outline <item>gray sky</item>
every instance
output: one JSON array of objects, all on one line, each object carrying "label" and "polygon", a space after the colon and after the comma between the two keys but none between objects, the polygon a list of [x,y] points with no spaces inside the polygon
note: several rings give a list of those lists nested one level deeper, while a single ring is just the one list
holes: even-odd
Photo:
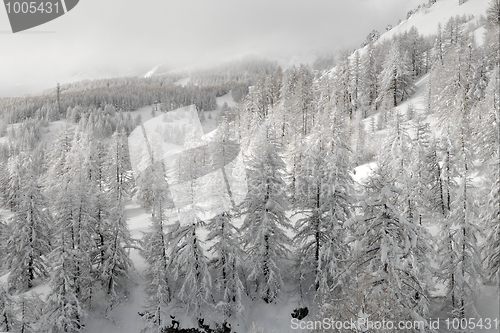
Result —
[{"label": "gray sky", "polygon": [[43,88],[54,87],[57,81],[63,83],[77,79],[117,76],[145,73],[153,67],[162,63],[169,68],[175,68],[232,58],[245,53],[253,53],[286,60],[311,61],[315,56],[343,49],[358,47],[371,30],[376,29],[382,33],[387,24],[396,25],[399,19],[405,19],[407,11],[426,0],[152,0],[81,0],[74,9],[63,16],[45,24],[20,33],[12,34],[5,9],[0,7],[0,97],[36,92]]}]

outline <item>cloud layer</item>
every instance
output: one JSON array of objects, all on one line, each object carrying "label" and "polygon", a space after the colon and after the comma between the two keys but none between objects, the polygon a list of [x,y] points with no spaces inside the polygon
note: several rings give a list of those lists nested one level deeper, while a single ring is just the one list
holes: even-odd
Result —
[{"label": "cloud layer", "polygon": [[424,0],[177,0],[86,0],[80,2],[73,10],[60,18],[25,32],[11,34],[6,11],[0,8],[0,97],[32,92],[70,80],[145,73],[151,68],[162,63],[169,67],[174,68],[231,58],[243,53],[255,53],[272,57],[308,59],[312,56],[343,49],[357,47],[371,30],[376,29],[382,32],[387,24],[396,24],[399,19],[405,18],[407,12]]}]

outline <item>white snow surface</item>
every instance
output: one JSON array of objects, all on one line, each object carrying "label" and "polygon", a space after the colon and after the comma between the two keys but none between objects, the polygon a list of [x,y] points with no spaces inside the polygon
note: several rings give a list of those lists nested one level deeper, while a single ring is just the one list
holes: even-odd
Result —
[{"label": "white snow surface", "polygon": [[408,31],[413,27],[417,28],[420,34],[425,36],[437,33],[438,24],[441,23],[442,28],[451,17],[466,15],[473,15],[475,20],[476,19],[485,13],[491,0],[469,0],[461,5],[459,5],[459,0],[439,0],[429,8],[422,8],[408,19],[403,21],[392,29],[384,33],[379,40],[380,42],[386,40],[391,39],[394,35],[403,33]]},{"label": "white snow surface", "polygon": [[[402,21],[390,30],[382,33],[380,37],[375,43],[376,44],[392,39],[396,35],[409,31],[413,27],[417,28],[419,34],[426,36],[436,34],[439,23],[443,29],[446,23],[451,17],[467,15],[471,15],[474,17],[471,23],[477,22],[478,18],[482,15],[484,16],[491,0],[469,0],[465,3],[459,6],[459,0],[439,0],[428,8],[422,8],[407,19]],[[484,30],[478,28],[475,33],[476,41],[480,44],[482,43]],[[358,50],[360,56],[365,52],[366,46]],[[349,56],[352,60],[353,55]],[[334,73],[335,68],[331,69]]]},{"label": "white snow surface", "polygon": [[159,65],[158,65],[153,68],[146,73],[143,77],[146,78],[153,76],[158,69],[162,64],[161,64]]}]

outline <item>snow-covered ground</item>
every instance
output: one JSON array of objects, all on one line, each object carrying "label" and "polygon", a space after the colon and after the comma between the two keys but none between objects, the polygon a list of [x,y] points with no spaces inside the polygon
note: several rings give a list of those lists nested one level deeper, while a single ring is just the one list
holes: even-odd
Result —
[{"label": "snow-covered ground", "polygon": [[473,15],[475,21],[482,15],[484,15],[491,0],[469,0],[461,5],[458,5],[459,0],[439,0],[434,5],[429,8],[423,8],[408,19],[403,21],[389,31],[385,33],[380,37],[379,41],[389,40],[394,36],[408,31],[413,27],[417,28],[420,34],[426,36],[437,33],[436,32],[440,23],[443,28],[448,19],[452,17],[466,15]]}]

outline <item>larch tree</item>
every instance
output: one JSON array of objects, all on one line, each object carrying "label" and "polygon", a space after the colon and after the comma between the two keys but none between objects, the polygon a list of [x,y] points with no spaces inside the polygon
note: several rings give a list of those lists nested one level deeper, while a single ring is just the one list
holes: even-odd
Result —
[{"label": "larch tree", "polygon": [[105,177],[108,190],[106,194],[106,200],[109,204],[110,215],[108,224],[111,230],[108,230],[109,236],[105,241],[106,249],[105,258],[103,262],[102,279],[106,286],[108,294],[116,296],[118,290],[124,290],[124,285],[121,279],[127,276],[129,269],[134,266],[126,249],[133,247],[133,240],[128,229],[127,220],[125,213],[125,201],[131,192],[133,184],[132,180],[130,160],[126,135],[124,131],[120,133],[116,132],[113,136],[106,155]]},{"label": "larch tree", "polygon": [[48,276],[46,256],[51,250],[49,236],[50,231],[51,219],[47,211],[47,203],[43,195],[36,175],[34,169],[30,154],[23,154],[19,157],[24,161],[18,170],[24,175],[20,185],[19,196],[14,214],[9,225],[10,235],[6,242],[6,254],[5,261],[11,272],[9,276],[9,287],[13,290],[22,292],[33,287],[35,278]]},{"label": "larch tree", "polygon": [[90,213],[92,215],[93,225],[89,226],[92,230],[94,234],[95,248],[94,248],[90,259],[94,268],[92,273],[98,281],[104,284],[104,276],[106,253],[106,241],[109,236],[109,219],[111,215],[109,204],[105,193],[107,189],[105,170],[105,164],[106,152],[104,143],[99,139],[90,136],[90,133],[84,133],[85,139],[89,147],[87,151],[88,155],[86,163],[80,166],[86,168],[83,172],[88,174]]},{"label": "larch tree", "polygon": [[268,129],[264,124],[259,133],[253,158],[249,163],[249,191],[242,210],[245,214],[245,219],[241,229],[244,248],[248,255],[247,262],[250,268],[248,279],[254,281],[260,297],[267,303],[275,301],[284,287],[283,278],[282,260],[287,258],[290,241],[284,230],[291,228],[285,213],[287,206],[287,196],[284,190],[286,186],[284,181],[285,171],[285,165],[280,155],[279,150],[272,138],[268,137]]},{"label": "larch tree", "polygon": [[[349,158],[350,149],[346,143],[346,139],[342,126],[338,121],[329,117],[329,113],[324,113],[321,118],[320,123],[307,139],[305,146],[298,182],[299,193],[295,208],[301,216],[296,224],[297,233],[294,240],[299,247],[299,255],[302,263],[301,272],[314,272],[312,280],[316,290],[324,292],[332,287],[335,282],[334,280],[341,266],[347,251],[343,241],[343,225],[351,215],[352,194],[352,179],[349,172],[352,168]],[[301,273],[301,280],[304,278]]]},{"label": "larch tree", "polygon": [[448,295],[451,302],[451,314],[457,318],[464,318],[469,313],[475,313],[474,301],[478,291],[478,282],[482,274],[477,238],[479,233],[478,224],[478,204],[474,197],[475,190],[471,181],[471,174],[475,157],[473,153],[471,138],[471,111],[475,103],[470,92],[474,90],[475,81],[473,73],[475,60],[472,55],[471,44],[466,44],[463,36],[458,29],[452,40],[456,41],[456,45],[450,47],[446,56],[450,58],[451,62],[445,62],[444,69],[445,76],[438,92],[436,107],[442,111],[440,115],[440,126],[448,136],[449,146],[454,148],[455,155],[448,161],[453,167],[453,172],[449,175],[457,180],[457,185],[448,192],[450,198],[448,202],[450,210],[445,220],[440,251],[442,256],[442,273],[441,278],[447,287]]},{"label": "larch tree", "polygon": [[477,126],[481,129],[477,145],[477,150],[481,152],[481,159],[488,165],[491,170],[489,179],[490,183],[489,192],[486,202],[484,202],[484,208],[481,218],[485,222],[487,236],[483,245],[484,261],[488,276],[492,280],[500,281],[500,184],[500,93],[499,91],[500,83],[499,66],[492,73],[490,80],[481,109],[486,111],[486,116],[481,118]]},{"label": "larch tree", "polygon": [[8,292],[4,286],[0,284],[0,328],[6,332],[16,332],[18,327],[17,326],[18,322],[16,316],[15,302],[12,296]]},{"label": "larch tree", "polygon": [[352,119],[354,115],[353,112],[352,96],[350,92],[351,72],[351,68],[350,61],[348,53],[344,52],[341,56],[339,61],[336,67],[336,70],[333,74],[333,99],[334,107],[342,112],[346,116]]},{"label": "larch tree", "polygon": [[395,107],[406,98],[410,97],[416,88],[413,83],[413,79],[410,62],[406,53],[404,53],[400,48],[399,42],[393,41],[392,46],[387,57],[383,65],[383,69],[378,78],[379,84],[378,96],[377,101],[388,108]]},{"label": "larch tree", "polygon": [[208,265],[208,260],[203,247],[203,243],[199,234],[199,229],[205,224],[198,217],[186,215],[182,225],[179,225],[172,233],[173,244],[172,255],[173,258],[172,269],[173,278],[179,283],[179,290],[176,296],[187,308],[187,310],[197,318],[202,318],[209,305],[212,286],[212,281]]},{"label": "larch tree", "polygon": [[393,176],[381,165],[367,184],[367,195],[361,203],[360,215],[350,221],[347,227],[352,228],[353,235],[348,240],[353,243],[355,252],[347,264],[345,272],[350,275],[345,283],[341,297],[346,298],[339,304],[333,305],[338,313],[349,318],[366,315],[372,320],[405,320],[426,322],[430,300],[430,291],[432,287],[432,281],[429,269],[430,265],[428,254],[433,251],[429,243],[430,234],[422,227],[407,220],[405,213],[397,208],[397,198],[402,190],[395,186]]},{"label": "larch tree", "polygon": [[[143,127],[144,138],[149,152],[150,164],[146,170],[141,175],[139,180],[150,187],[144,189],[149,193],[148,204],[151,214],[152,225],[149,231],[143,235],[141,242],[141,255],[148,264],[145,274],[147,282],[147,286],[145,290],[147,297],[143,316],[145,319],[147,328],[152,332],[160,332],[166,321],[166,307],[172,300],[172,292],[168,274],[172,260],[170,253],[172,245],[167,235],[167,228],[168,220],[166,214],[167,209],[171,207],[170,203],[171,201],[170,194],[165,174],[165,167],[162,161],[157,161],[151,150],[149,142]],[[123,199],[118,198],[125,193],[123,193],[124,188],[118,187],[124,184],[117,180],[126,180],[114,173],[112,177],[118,176],[115,180],[115,188],[113,192],[115,196],[116,203]],[[121,149],[117,146],[113,148],[113,155],[115,153],[114,149]],[[122,164],[117,160],[117,165]]]},{"label": "larch tree", "polygon": [[86,137],[80,133],[76,133],[70,147],[69,151],[64,150],[66,140],[59,140],[56,150],[64,153],[58,156],[60,164],[60,168],[49,169],[50,175],[58,169],[59,183],[52,187],[53,212],[56,223],[54,228],[56,235],[52,251],[49,257],[52,264],[52,271],[50,283],[52,289],[47,298],[47,304],[44,317],[44,328],[50,332],[79,332],[83,327],[83,318],[87,315],[83,307],[90,304],[93,293],[92,261],[90,256],[96,249],[92,227],[95,226],[92,211],[88,166],[89,162],[88,142]]},{"label": "larch tree", "polygon": [[24,293],[19,295],[17,302],[16,312],[18,315],[18,332],[23,333],[37,333],[41,331],[40,323],[43,313],[44,302],[41,299],[38,294],[32,293],[27,295]]},{"label": "larch tree", "polygon": [[403,192],[398,197],[398,207],[407,214],[407,217],[411,222],[416,215],[415,210],[414,183],[414,176],[411,167],[413,143],[408,130],[408,124],[403,121],[403,116],[396,111],[394,117],[388,130],[379,158],[379,165],[383,166],[392,176],[397,185]]},{"label": "larch tree", "polygon": [[233,315],[240,315],[244,309],[242,299],[245,292],[245,288],[241,279],[241,274],[243,267],[243,252],[239,245],[239,234],[232,221],[232,217],[229,212],[224,212],[216,215],[208,225],[210,232],[207,237],[207,242],[215,242],[208,250],[214,256],[209,263],[216,269],[215,284],[220,293],[219,300],[215,306],[223,315],[225,319]]},{"label": "larch tree", "polygon": [[[234,219],[238,212],[236,197],[230,182],[231,169],[225,170],[232,165],[232,158],[239,152],[239,148],[231,139],[231,135],[226,117],[223,117],[213,137],[214,144],[209,147],[211,168],[221,164],[220,173],[215,171],[205,185],[210,188],[207,200],[216,203],[213,207],[217,213],[207,224],[209,232],[206,239],[207,243],[212,245],[206,251],[212,254],[209,265],[215,269],[214,284],[219,293],[216,299],[216,308],[222,315],[224,320],[233,315],[240,315],[244,309],[242,300],[245,290],[241,277],[243,270],[243,252],[240,245],[239,231],[234,225]],[[222,182],[219,174],[222,174]]]},{"label": "larch tree", "polygon": [[365,118],[369,115],[371,115],[371,111],[375,108],[376,104],[378,81],[378,75],[376,65],[376,59],[375,50],[372,42],[368,43],[365,53],[361,56],[360,63],[361,76],[360,87],[360,95],[361,103],[363,110],[363,118]]}]

